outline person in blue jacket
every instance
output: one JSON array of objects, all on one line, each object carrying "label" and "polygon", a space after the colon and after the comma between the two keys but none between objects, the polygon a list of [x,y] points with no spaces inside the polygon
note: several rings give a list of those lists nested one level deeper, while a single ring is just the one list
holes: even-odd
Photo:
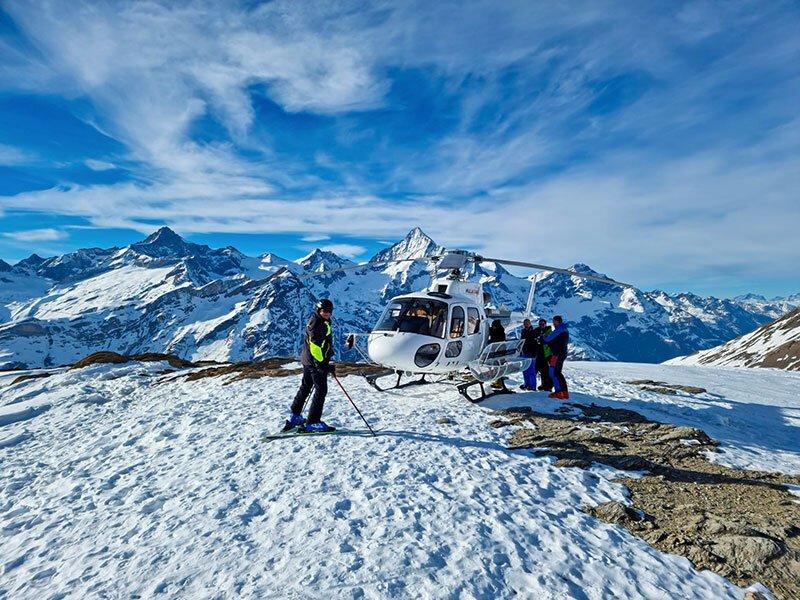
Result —
[{"label": "person in blue jacket", "polygon": [[567,355],[569,339],[569,333],[562,316],[557,315],[553,317],[554,331],[548,335],[542,337],[543,342],[547,344],[553,354],[549,358],[549,373],[554,385],[555,391],[549,395],[550,398],[569,399],[567,384],[562,372],[563,365]]}]

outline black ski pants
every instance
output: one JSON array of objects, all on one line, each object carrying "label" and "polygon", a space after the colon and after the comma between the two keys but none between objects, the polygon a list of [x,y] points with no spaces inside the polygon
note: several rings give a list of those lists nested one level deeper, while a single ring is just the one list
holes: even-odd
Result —
[{"label": "black ski pants", "polygon": [[536,369],[540,376],[541,382],[540,386],[550,391],[553,386],[553,382],[550,376],[548,360],[542,353],[536,357]]},{"label": "black ski pants", "polygon": [[292,414],[301,414],[306,400],[314,388],[314,393],[308,415],[307,420],[308,423],[317,423],[321,421],[324,403],[327,392],[327,374],[323,369],[305,365],[303,367],[303,376],[300,387],[295,397],[291,407]]}]

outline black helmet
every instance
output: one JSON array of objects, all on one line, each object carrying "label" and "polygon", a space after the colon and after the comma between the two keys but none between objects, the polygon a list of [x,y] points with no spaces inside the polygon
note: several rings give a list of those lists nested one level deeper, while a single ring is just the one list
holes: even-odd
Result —
[{"label": "black helmet", "polygon": [[332,301],[326,298],[323,298],[318,301],[316,305],[316,309],[318,312],[323,310],[327,312],[332,312],[334,307]]}]

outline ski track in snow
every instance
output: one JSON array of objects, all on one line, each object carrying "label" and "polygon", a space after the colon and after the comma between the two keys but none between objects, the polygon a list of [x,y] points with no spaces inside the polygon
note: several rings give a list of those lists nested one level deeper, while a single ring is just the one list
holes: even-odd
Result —
[{"label": "ski track in snow", "polygon": [[[612,469],[598,466],[590,470],[554,468],[552,458],[504,448],[507,432],[491,429],[487,410],[468,404],[449,386],[427,386],[377,395],[361,378],[345,377],[343,382],[380,436],[376,438],[331,436],[262,442],[261,436],[280,427],[299,376],[241,381],[226,386],[221,378],[157,383],[165,363],[100,365],[9,386],[10,374],[0,374],[1,414],[19,413],[23,406],[50,407],[29,418],[0,425],[0,598],[105,597],[470,598],[738,598],[743,591],[713,573],[696,571],[686,559],[661,553],[617,527],[603,524],[580,511],[581,506],[626,499]],[[796,430],[800,376],[762,371],[734,372],[653,365],[567,363],[575,400],[624,405],[659,419],[701,426],[723,442],[722,460],[734,465],[752,460],[778,470],[800,466]],[[710,393],[698,398],[650,395],[620,381],[644,377],[708,387]],[[359,429],[364,426],[338,389],[331,385],[324,415],[332,424]],[[487,402],[493,405],[530,405],[546,411],[559,406],[540,394],[520,394]],[[776,437],[757,434],[766,425],[783,427]],[[776,390],[773,403],[752,388]],[[453,423],[435,424],[444,415]]]}]

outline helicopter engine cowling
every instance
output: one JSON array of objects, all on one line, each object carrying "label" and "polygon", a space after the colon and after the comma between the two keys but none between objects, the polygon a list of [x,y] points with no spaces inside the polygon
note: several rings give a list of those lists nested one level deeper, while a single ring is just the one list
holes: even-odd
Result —
[{"label": "helicopter engine cowling", "polygon": [[370,359],[377,363],[399,371],[412,372],[435,372],[445,341],[428,336],[403,332],[381,332],[369,334],[367,350]]}]

